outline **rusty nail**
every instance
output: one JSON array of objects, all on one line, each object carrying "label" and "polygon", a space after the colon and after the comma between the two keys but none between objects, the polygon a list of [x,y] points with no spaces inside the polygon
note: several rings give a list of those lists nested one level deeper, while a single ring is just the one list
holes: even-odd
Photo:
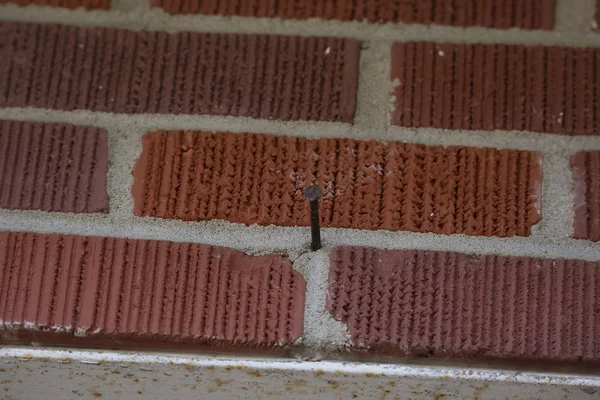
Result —
[{"label": "rusty nail", "polygon": [[305,196],[310,202],[311,239],[311,251],[318,251],[321,247],[320,227],[319,208],[319,200],[322,196],[322,191],[320,187],[312,185],[305,189]]}]

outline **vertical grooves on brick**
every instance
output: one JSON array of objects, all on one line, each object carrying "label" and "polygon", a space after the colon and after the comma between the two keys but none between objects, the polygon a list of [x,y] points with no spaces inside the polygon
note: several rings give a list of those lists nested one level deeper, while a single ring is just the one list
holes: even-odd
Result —
[{"label": "vertical grooves on brick", "polygon": [[589,225],[588,230],[590,239],[596,241],[600,241],[600,152],[593,152],[589,154],[588,163],[588,192],[587,201],[589,205]]},{"label": "vertical grooves on brick", "polygon": [[[452,86],[452,97],[447,111],[435,113],[440,117],[451,109],[453,129],[517,130],[574,135],[595,135],[599,117],[595,107],[594,82],[598,73],[595,68],[597,53],[596,49],[487,44],[438,44],[417,42],[394,43],[392,50],[392,80],[398,79],[401,85],[396,88],[395,109],[392,114],[392,123],[403,126],[448,128],[448,117],[429,118],[430,98],[437,99],[441,87],[448,85]],[[451,68],[439,68],[435,74],[423,67],[429,65],[433,68],[447,56],[453,59]]]},{"label": "vertical grooves on brick", "polygon": [[140,340],[180,340],[202,344],[234,343],[253,346],[274,346],[292,342],[302,335],[303,327],[303,308],[305,285],[297,283],[302,279],[288,261],[274,255],[257,257],[247,256],[233,250],[202,245],[108,238],[14,233],[0,233],[0,321],[24,329],[50,330],[82,336],[99,335],[111,344],[136,336]]},{"label": "vertical grooves on brick", "polygon": [[[350,39],[222,34],[133,32],[106,28],[91,28],[57,25],[38,25],[22,23],[4,22],[2,28],[4,36],[0,49],[0,56],[7,60],[0,69],[0,81],[5,89],[0,95],[0,106],[38,107],[65,110],[86,109],[94,111],[129,113],[204,114],[231,115],[270,119],[306,119],[352,123],[354,118],[358,77],[359,41]],[[307,59],[315,61],[304,67],[313,78],[306,80],[295,79],[297,64]],[[185,84],[184,73],[191,84]]]},{"label": "vertical grooves on brick", "polygon": [[48,250],[47,258],[44,263],[44,268],[41,283],[41,289],[40,300],[36,322],[38,326],[42,326],[51,329],[53,321],[52,314],[55,301],[55,291],[56,277],[59,267],[60,249],[60,238],[56,237],[49,237],[46,242],[46,246]]},{"label": "vertical grooves on brick", "polygon": [[166,284],[161,313],[162,324],[160,325],[161,332],[170,336],[174,335],[174,323],[176,310],[175,305],[177,293],[177,288],[180,276],[182,265],[181,256],[182,244],[170,244],[170,249],[169,268],[167,271],[165,280]]},{"label": "vertical grooves on brick", "polygon": [[161,99],[163,101],[169,101],[169,92],[163,92],[163,85],[165,85],[166,89],[170,89],[166,80],[163,83],[163,79],[165,70],[165,64],[168,63],[166,52],[167,42],[170,36],[164,32],[153,32],[152,63],[150,79],[145,81],[144,84],[149,84],[148,97],[148,112],[155,113],[159,112]]},{"label": "vertical grooves on brick", "polygon": [[[5,309],[6,297],[8,291],[12,267],[12,254],[14,250],[14,238],[8,233],[3,233],[0,240],[0,245],[3,251],[0,255],[2,261],[0,265],[3,269],[0,269],[0,312],[4,313]],[[10,321],[5,321],[5,325]]]},{"label": "vertical grooves on brick", "polygon": [[73,322],[65,319],[65,310],[69,301],[69,295],[70,283],[72,274],[71,270],[72,264],[72,257],[74,256],[73,247],[73,237],[66,237],[62,243],[62,258],[65,262],[57,262],[61,266],[57,269],[56,280],[56,288],[53,297],[55,299],[54,308],[52,316],[53,325],[66,327],[66,329],[70,330]]},{"label": "vertical grooves on brick", "polygon": [[[332,253],[328,290],[327,308],[334,318],[347,324],[353,344],[378,349],[385,349],[393,353],[458,357],[473,356],[529,360],[551,360],[560,361],[595,360],[598,353],[597,344],[592,340],[600,315],[597,310],[598,295],[595,269],[599,264],[573,260],[547,260],[498,256],[468,256],[463,254],[423,251],[366,249],[357,247],[337,247]],[[391,318],[382,318],[380,313],[389,314]],[[379,295],[388,292],[388,296]]]},{"label": "vertical grooves on brick", "polygon": [[134,258],[135,262],[133,269],[132,288],[129,296],[130,298],[127,314],[129,318],[123,321],[127,321],[126,330],[128,332],[137,332],[140,327],[140,310],[142,302],[142,293],[144,289],[144,279],[146,274],[142,274],[145,268],[147,255],[146,250],[149,242],[136,242],[138,241],[134,242],[133,241],[135,254]]},{"label": "vertical grooves on brick", "polygon": [[142,246],[138,247],[141,254],[139,266],[140,270],[141,280],[137,295],[136,304],[140,304],[136,308],[137,314],[136,323],[133,329],[133,332],[150,333],[150,329],[152,306],[152,299],[154,295],[154,283],[156,278],[157,258],[157,253],[160,242],[156,241],[150,242],[141,242]]},{"label": "vertical grooves on brick", "polygon": [[[392,0],[373,1],[369,0],[351,0],[338,5],[334,2],[322,1],[310,3],[300,3],[296,1],[280,2],[268,2],[257,0],[204,1],[199,4],[186,0],[158,0],[153,3],[153,7],[161,7],[167,12],[172,14],[187,13],[231,16],[235,15],[272,18],[297,19],[319,18],[324,19],[336,19],[344,21],[367,21],[373,23],[398,22],[428,24],[432,23],[459,26],[481,26],[493,28],[501,28],[518,27],[524,29],[553,29],[555,0],[544,0],[540,5],[531,0],[515,3],[520,5],[518,14],[502,18],[494,15],[494,4],[497,12],[510,8],[512,2],[505,2],[483,1],[472,1],[466,0],[451,2],[444,2],[440,0],[429,0],[417,2],[400,2]],[[534,13],[534,4],[542,13]]]},{"label": "vertical grooves on brick", "polygon": [[11,314],[11,310],[13,307],[15,299],[15,294],[16,286],[15,281],[18,275],[23,256],[22,238],[16,238],[12,245],[8,250],[12,256],[9,260],[11,261],[6,267],[3,285],[3,294],[0,305],[0,312],[7,316],[6,322],[12,325],[13,321],[10,320]]},{"label": "vertical grooves on brick", "polygon": [[57,181],[60,166],[58,157],[54,156],[57,154],[64,154],[64,148],[63,144],[64,140],[64,134],[65,126],[61,126],[56,129],[50,143],[49,150],[51,150],[46,157],[46,162],[49,168],[46,168],[44,180],[45,184],[42,196],[42,210],[51,210],[54,197],[58,185]]},{"label": "vertical grooves on brick", "polygon": [[106,327],[105,322],[107,318],[107,314],[108,304],[110,297],[112,277],[114,269],[114,238],[102,238],[97,246],[98,256],[98,261],[102,267],[98,270],[98,278],[94,300],[94,310],[89,329],[93,331],[106,331]]},{"label": "vertical grooves on brick", "polygon": [[53,192],[53,200],[51,206],[54,209],[61,209],[64,197],[64,191],[60,188],[64,188],[68,177],[68,169],[72,155],[72,151],[74,143],[73,138],[73,126],[67,126],[64,130],[63,137],[61,141],[61,149],[60,153],[65,155],[68,161],[60,163],[56,176],[55,187],[58,189]]},{"label": "vertical grooves on brick", "polygon": [[175,279],[173,294],[171,298],[170,309],[170,315],[169,334],[173,336],[182,336],[182,327],[184,318],[186,301],[187,299],[186,295],[191,294],[186,287],[189,283],[189,260],[192,249],[190,244],[181,244],[178,246],[177,261],[177,275]]},{"label": "vertical grooves on brick", "polygon": [[321,207],[322,215],[328,226],[444,233],[466,233],[472,235],[527,236],[531,226],[539,220],[541,177],[540,154],[510,150],[478,149],[454,147],[442,148],[417,145],[336,139],[311,140],[270,135],[167,131],[148,133],[143,139],[143,152],[134,169],[135,182],[132,188],[135,214],[187,220],[223,219],[250,224],[309,225],[308,212],[302,192],[310,184],[320,184],[325,191]]},{"label": "vertical grooves on brick", "polygon": [[[14,68],[12,81],[12,85],[9,89],[8,96],[14,99],[14,105],[24,104],[29,93],[32,68],[32,64],[26,64],[18,63]],[[15,46],[15,52],[14,57],[18,60],[24,58],[31,57],[35,55],[37,44],[37,36],[40,26],[29,26],[24,24],[19,26],[19,36]]]},{"label": "vertical grooves on brick", "polygon": [[[21,264],[20,270],[18,273],[19,278],[16,287],[14,306],[11,316],[5,319],[14,322],[18,321],[22,326],[24,319],[30,282],[30,269],[33,259],[34,239],[35,241],[34,235],[30,234],[23,237],[22,248],[24,258]],[[2,273],[2,269],[0,267],[0,277]],[[0,280],[0,288],[2,284]],[[2,239],[0,236],[0,242]]]},{"label": "vertical grooves on brick", "polygon": [[[108,162],[107,131],[96,128],[86,128],[63,124],[48,124],[12,121],[0,121],[0,183],[4,189],[0,195],[0,207],[11,209],[39,209],[45,211],[80,212],[100,212],[108,210],[108,198],[106,192],[106,177]],[[88,148],[81,149],[82,142],[90,140],[99,143],[94,149]],[[85,154],[86,163],[79,162]]]},{"label": "vertical grooves on brick", "polygon": [[[85,151],[85,142],[86,138],[91,132],[84,128],[76,127],[74,137],[73,135],[69,160],[71,164],[72,171],[69,171],[69,179],[67,179],[65,184],[66,190],[63,190],[63,202],[61,205],[62,208],[77,210],[78,200],[81,195],[77,190],[82,180],[82,174],[79,172],[82,171],[84,157],[91,157]],[[67,196],[66,193],[75,193],[75,196]],[[103,194],[99,193],[97,194],[101,196]]]},{"label": "vertical grooves on brick", "polygon": [[220,338],[225,338],[225,324],[228,310],[226,309],[228,292],[227,287],[230,280],[230,272],[227,267],[231,262],[231,255],[227,252],[221,259],[219,266],[219,270],[217,283],[214,285],[217,289],[214,306],[214,314],[215,318],[210,320],[212,325],[213,336]]},{"label": "vertical grooves on brick", "polygon": [[[0,202],[6,207],[10,207],[10,196],[14,185],[17,180],[15,176],[16,163],[18,152],[19,144],[24,132],[20,131],[23,127],[13,122],[4,122],[2,128],[3,143],[2,156],[2,166],[3,176],[1,181],[3,189],[0,195]],[[11,132],[13,128],[17,132]]]},{"label": "vertical grooves on brick", "polygon": [[571,167],[573,184],[574,200],[573,208],[575,213],[574,224],[574,237],[580,239],[586,239],[594,241],[600,241],[600,151],[595,151],[587,152],[583,151],[575,154],[571,159]]},{"label": "vertical grooves on brick", "polygon": [[[8,60],[12,57],[14,50],[14,43],[18,34],[12,31],[17,30],[19,25],[2,23],[0,26],[0,55],[4,60]],[[2,90],[0,90],[0,102],[4,103],[7,102],[8,96],[8,90],[10,86],[10,71],[11,63],[5,62],[0,64],[0,82]]]},{"label": "vertical grooves on brick", "polygon": [[[238,271],[231,271],[228,277],[226,291],[226,300],[224,309],[225,313],[223,319],[222,336],[231,341],[235,336],[235,325],[238,318],[237,312],[239,309],[237,299],[239,292],[240,275]],[[271,335],[276,335],[277,333],[273,331],[270,331]]]}]

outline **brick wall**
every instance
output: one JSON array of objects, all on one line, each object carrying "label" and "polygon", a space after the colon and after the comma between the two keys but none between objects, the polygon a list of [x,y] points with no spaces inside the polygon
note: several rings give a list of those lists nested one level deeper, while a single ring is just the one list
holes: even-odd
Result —
[{"label": "brick wall", "polygon": [[[74,346],[253,350],[306,356],[325,351],[439,358],[456,360],[473,359],[542,366],[600,368],[600,38],[595,31],[594,0],[494,1],[240,1],[116,0],[112,1],[1,1],[0,11],[0,231],[0,343],[47,343]],[[311,253],[308,204],[303,191],[313,183],[324,190],[319,204],[324,249]]]}]

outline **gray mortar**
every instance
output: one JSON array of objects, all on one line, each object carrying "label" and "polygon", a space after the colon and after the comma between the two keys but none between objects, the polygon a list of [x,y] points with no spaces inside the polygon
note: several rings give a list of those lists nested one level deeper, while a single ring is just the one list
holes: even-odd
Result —
[{"label": "gray mortar", "polygon": [[314,351],[313,358],[321,358],[322,354],[332,350],[342,348],[349,342],[349,334],[345,324],[336,320],[325,310],[329,267],[329,249],[322,249],[318,251],[305,253],[294,262],[293,267],[304,276],[307,284],[304,320],[305,331],[301,341],[303,345]]},{"label": "gray mortar", "polygon": [[541,220],[536,226],[532,227],[532,236],[536,237],[539,236],[558,240],[572,237],[573,233],[574,209],[568,205],[574,204],[572,189],[572,180],[570,166],[570,156],[569,152],[564,150],[559,152],[547,152],[543,155],[542,168],[543,177],[542,200],[543,215]]},{"label": "gray mortar", "polygon": [[109,130],[109,169],[107,179],[107,190],[110,200],[110,214],[114,217],[122,217],[126,218],[131,216],[133,208],[133,200],[131,192],[133,181],[132,171],[135,163],[142,151],[142,137],[145,133],[145,129],[123,129],[113,128]]},{"label": "gray mortar", "polygon": [[[386,141],[391,140],[410,143],[417,143],[429,145],[486,147],[529,150],[543,152],[562,152],[573,153],[580,150],[600,150],[600,136],[572,136],[521,131],[450,130],[433,128],[412,128],[393,126],[377,128],[382,123],[376,119],[377,115],[387,117],[381,112],[375,113],[370,117],[365,111],[356,125],[328,122],[263,120],[244,117],[228,117],[205,115],[124,114],[86,111],[66,111],[16,107],[0,109],[0,119],[69,123],[102,127],[111,130],[121,130],[140,139],[146,131],[165,129],[184,129],[212,131],[263,133],[311,138],[348,138]],[[363,102],[376,101],[383,103],[382,98],[372,97],[368,99],[358,99],[358,107],[367,110],[370,106]],[[389,84],[388,91],[393,87]]]},{"label": "gray mortar", "polygon": [[113,11],[124,12],[145,11],[149,10],[149,0],[111,0],[111,8]]},{"label": "gray mortar", "polygon": [[[148,12],[136,11],[131,12],[94,10],[88,11],[81,9],[71,10],[48,7],[32,6],[21,8],[14,4],[0,5],[0,19],[39,22],[65,23],[82,26],[100,26],[122,28],[133,30],[157,30],[170,32],[181,31],[275,34],[289,35],[349,37],[365,40],[384,40],[404,41],[419,40],[443,42],[496,43],[562,45],[578,47],[587,46],[600,47],[599,36],[592,32],[529,31],[514,28],[507,30],[472,27],[465,28],[446,26],[396,23],[380,24],[369,24],[365,22],[347,22],[312,19],[308,20],[286,20],[262,18],[191,15],[172,16],[159,9],[152,9]],[[568,20],[574,20],[577,13],[582,20],[589,19],[594,14],[573,9]]]},{"label": "gray mortar", "polygon": [[555,30],[560,31],[579,32],[586,33],[592,31],[595,27],[595,22],[596,0],[557,0],[556,9],[556,21]]},{"label": "gray mortar", "polygon": [[391,53],[391,42],[381,41],[361,42],[361,54],[359,74],[359,83],[357,96],[358,102],[355,117],[354,125],[358,127],[368,127],[373,131],[386,131],[388,126],[389,104],[389,93],[391,89],[390,73]]},{"label": "gray mortar", "polygon": [[[397,24],[375,25],[357,22],[321,21],[288,21],[235,17],[231,18],[194,15],[172,17],[159,10],[143,13],[142,0],[115,0],[113,11],[68,10],[33,6],[22,8],[12,5],[0,6],[0,20],[66,23],[87,26],[106,26],[140,30],[224,32],[351,37],[362,39],[356,125],[323,122],[255,120],[250,118],[195,115],[132,115],[82,111],[71,112],[23,108],[0,109],[0,118],[35,121],[64,122],[108,128],[110,150],[107,189],[111,199],[109,215],[92,215],[0,210],[0,230],[108,236],[203,243],[234,248],[253,255],[275,253],[288,256],[307,281],[305,328],[302,343],[317,357],[323,352],[344,346],[349,337],[346,326],[330,317],[324,310],[327,287],[328,255],[332,245],[353,245],[395,249],[421,249],[473,253],[580,259],[600,262],[600,243],[570,239],[572,215],[568,157],[577,150],[600,149],[600,137],[575,137],[514,131],[473,131],[394,127],[388,123],[392,83],[390,79],[390,48],[393,41],[425,40],[430,41],[534,44],[600,47],[600,34],[582,32],[577,22],[593,15],[571,15],[558,23],[559,28],[578,32],[555,32],[489,29]],[[400,141],[444,146],[457,145],[535,150],[544,153],[543,219],[534,229],[531,237],[502,238],[325,228],[322,233],[325,249],[314,253],[308,252],[311,231],[305,227],[248,226],[221,221],[188,222],[132,216],[131,169],[141,150],[141,138],[146,131],[157,129],[192,129],[196,130],[265,133],[313,138],[334,137]],[[567,8],[569,0],[560,0],[560,7]]]},{"label": "gray mortar", "polygon": [[[0,230],[104,236],[200,243],[230,247],[254,255],[271,252],[285,255],[294,260],[307,251],[310,241],[310,227],[250,226],[218,220],[191,222],[144,217],[92,214],[47,213],[39,211],[22,211],[0,210]],[[322,239],[325,247],[342,245],[357,246],[367,246],[389,249],[416,249],[504,255],[579,259],[600,262],[600,243],[567,238],[527,237],[502,238],[460,235],[444,235],[425,233],[378,231],[338,228],[322,228]]]}]

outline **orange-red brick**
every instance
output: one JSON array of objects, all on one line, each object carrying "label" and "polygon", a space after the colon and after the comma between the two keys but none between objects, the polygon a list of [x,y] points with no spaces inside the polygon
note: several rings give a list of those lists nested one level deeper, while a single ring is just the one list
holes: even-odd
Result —
[{"label": "orange-red brick", "polygon": [[447,234],[458,233],[504,237],[517,235],[528,236],[532,226],[540,220],[541,155],[536,152],[463,147],[432,147],[394,142],[387,143],[347,139],[312,139],[256,134],[211,133],[187,131],[160,131],[147,134],[143,139],[143,151],[135,166],[133,191],[135,215],[179,219],[193,221],[219,219],[250,224],[295,226],[309,224],[308,204],[303,195],[304,189],[312,183],[323,187],[324,195],[320,203],[322,226],[364,229],[404,230]]},{"label": "orange-red brick", "polygon": [[[141,346],[174,348],[182,345],[198,347],[209,346],[238,346],[256,348],[271,348],[289,344],[302,335],[305,286],[304,278],[292,268],[290,261],[278,255],[248,256],[235,250],[200,244],[98,237],[0,232],[0,344],[30,341],[65,344],[92,343],[101,346],[135,347]],[[1,335],[5,329],[10,329],[11,335]]]}]

